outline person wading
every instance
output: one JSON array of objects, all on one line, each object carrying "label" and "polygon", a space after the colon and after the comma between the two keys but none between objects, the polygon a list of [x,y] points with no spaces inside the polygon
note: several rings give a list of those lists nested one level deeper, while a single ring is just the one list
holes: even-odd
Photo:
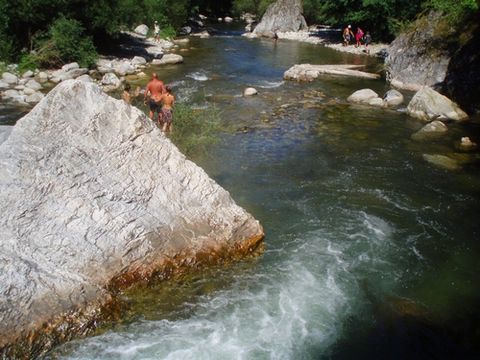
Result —
[{"label": "person wading", "polygon": [[144,98],[144,104],[148,105],[146,104],[148,99],[148,104],[150,111],[149,116],[152,121],[156,112],[158,115],[158,120],[160,128],[164,127],[163,126],[161,111],[162,99],[162,95],[166,92],[164,84],[161,80],[158,79],[158,75],[154,72],[151,79],[146,87]]},{"label": "person wading", "polygon": [[173,106],[175,102],[175,97],[171,93],[171,87],[167,85],[165,88],[166,90],[162,97],[162,113],[163,129],[161,129],[165,132],[171,132],[172,130],[172,123],[173,117],[172,113],[173,109]]}]

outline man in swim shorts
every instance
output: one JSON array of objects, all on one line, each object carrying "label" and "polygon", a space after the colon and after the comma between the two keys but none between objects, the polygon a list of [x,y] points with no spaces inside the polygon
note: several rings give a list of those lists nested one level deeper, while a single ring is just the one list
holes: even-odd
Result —
[{"label": "man in swim shorts", "polygon": [[161,113],[162,101],[162,96],[165,92],[165,87],[163,82],[158,79],[158,75],[154,72],[151,79],[147,85],[145,92],[144,99],[144,104],[147,104],[147,97],[148,99],[148,105],[150,110],[149,115],[150,119],[154,119],[154,114],[157,113],[158,117],[159,126],[161,127],[163,126]]},{"label": "man in swim shorts", "polygon": [[348,46],[350,41],[354,36],[354,35],[351,29],[351,25],[348,25],[343,31],[343,46]]},{"label": "man in swim shorts", "polygon": [[173,117],[172,113],[173,109],[173,106],[175,102],[175,97],[171,93],[171,87],[167,85],[165,88],[166,92],[163,94],[162,99],[162,116],[163,126],[162,130],[165,132],[171,132],[172,130],[172,123]]}]

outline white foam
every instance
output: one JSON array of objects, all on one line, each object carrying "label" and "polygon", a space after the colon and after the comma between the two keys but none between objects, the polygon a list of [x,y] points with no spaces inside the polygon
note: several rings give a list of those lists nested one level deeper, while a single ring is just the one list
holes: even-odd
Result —
[{"label": "white foam", "polygon": [[195,72],[185,75],[185,76],[193,79],[197,81],[205,81],[209,80],[208,76],[203,72]]},{"label": "white foam", "polygon": [[272,88],[277,88],[283,85],[284,83],[284,81],[264,81],[257,85],[256,86],[258,87],[267,89]]}]

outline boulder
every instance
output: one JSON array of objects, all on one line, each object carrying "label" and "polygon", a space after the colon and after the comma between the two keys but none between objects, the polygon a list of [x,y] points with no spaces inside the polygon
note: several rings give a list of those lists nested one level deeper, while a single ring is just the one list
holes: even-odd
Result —
[{"label": "boulder", "polygon": [[36,75],[36,80],[41,83],[44,83],[48,81],[48,74],[45,72],[42,71],[40,72]]},{"label": "boulder", "polygon": [[468,115],[449,99],[429,87],[424,87],[416,93],[408,105],[407,112],[413,117],[426,121],[431,121],[436,119],[443,120],[451,120],[460,121],[468,119]]},{"label": "boulder", "polygon": [[22,78],[26,79],[31,78],[34,76],[34,72],[30,70],[27,70],[24,74],[23,72]]},{"label": "boulder", "polygon": [[26,97],[25,101],[30,104],[34,104],[37,103],[42,100],[45,96],[43,93],[39,92],[36,92]]},{"label": "boulder", "polygon": [[89,70],[86,68],[75,68],[77,69],[72,69],[68,71],[68,75],[73,79],[75,79],[78,77],[88,73]]},{"label": "boulder", "polygon": [[80,68],[78,63],[74,62],[71,63],[63,65],[61,69],[66,72],[68,72],[75,69],[79,69]]},{"label": "boulder", "polygon": [[5,90],[10,88],[10,85],[6,82],[2,80],[0,80],[0,90]]},{"label": "boulder", "polygon": [[27,95],[31,95],[35,93],[37,91],[27,87],[23,89],[23,94],[29,96]]},{"label": "boulder", "polygon": [[404,101],[404,96],[398,91],[394,89],[391,89],[384,94],[383,101],[385,102],[385,106],[392,107],[397,106],[403,103]]},{"label": "boulder", "polygon": [[312,81],[322,75],[335,75],[357,77],[359,78],[376,79],[380,78],[380,75],[365,72],[357,70],[355,70],[364,66],[360,65],[321,65],[301,64],[297,64],[288,69],[284,74],[284,79],[287,80],[308,81]]},{"label": "boulder", "polygon": [[303,15],[303,4],[301,0],[277,0],[277,1],[269,5],[260,22],[252,32],[258,36],[273,37],[275,32],[286,32],[293,31],[295,32],[300,30],[307,29],[307,25]]},{"label": "boulder", "polygon": [[26,96],[25,95],[20,93],[18,90],[10,89],[8,90],[7,90],[2,93],[2,97],[7,100],[11,102],[19,103],[20,104],[25,104],[25,100]]},{"label": "boulder", "polygon": [[146,59],[143,57],[139,56],[135,56],[131,61],[131,63],[133,66],[144,65],[147,63]]},{"label": "boulder", "polygon": [[8,84],[13,85],[18,83],[18,77],[15,75],[8,72],[4,72],[2,75],[2,81]]},{"label": "boulder", "polygon": [[58,83],[62,81],[72,79],[72,75],[68,72],[62,69],[58,69],[58,70],[52,72],[50,79],[50,81],[55,82],[53,83]]},{"label": "boulder", "polygon": [[370,89],[366,88],[368,89],[363,89],[355,91],[354,93],[350,95],[347,99],[348,102],[363,104],[369,104],[369,103],[372,99],[379,98],[378,94],[374,91]]},{"label": "boulder", "polygon": [[443,82],[445,78],[450,59],[448,49],[437,46],[432,46],[432,44],[441,44],[445,42],[440,39],[436,38],[435,29],[442,16],[438,13],[431,12],[427,18],[419,19],[409,30],[401,34],[390,44],[387,58],[385,60],[387,72],[387,78],[393,86],[409,90],[416,91],[425,86],[434,86]]},{"label": "boulder", "polygon": [[244,96],[248,96],[257,95],[258,93],[256,89],[252,87],[249,87],[245,89],[243,93]]},{"label": "boulder", "polygon": [[156,46],[150,46],[146,48],[147,53],[154,57],[155,58],[160,58],[163,56],[164,52],[163,48],[155,45]]},{"label": "boulder", "polygon": [[83,74],[85,75],[82,75],[76,78],[76,80],[88,82],[94,82],[94,80],[87,74]]},{"label": "boulder", "polygon": [[419,131],[412,135],[412,139],[415,140],[420,140],[418,141],[439,137],[437,136],[442,135],[449,131],[448,130],[447,126],[441,121],[437,120],[435,120],[422,127]]},{"label": "boulder", "polygon": [[25,85],[26,87],[31,89],[37,91],[41,90],[43,88],[42,85],[35,80],[34,79],[30,79]]},{"label": "boulder", "polygon": [[10,359],[21,350],[24,358],[38,358],[55,344],[92,331],[102,315],[106,317],[121,298],[116,299],[116,291],[135,283],[164,278],[206,265],[222,263],[250,254],[260,247],[264,232],[258,221],[235,203],[227,191],[222,188],[200,168],[186,158],[142,111],[103,93],[97,85],[71,79],[59,84],[28,114],[18,121],[7,140],[0,145],[0,315],[0,356]]},{"label": "boulder", "polygon": [[138,34],[143,36],[147,36],[149,29],[147,25],[143,24],[139,25],[134,29],[134,32]]},{"label": "boulder", "polygon": [[135,73],[135,67],[129,62],[131,61],[120,61],[114,63],[114,70],[118,75],[122,76]]},{"label": "boulder", "polygon": [[101,81],[101,84],[105,86],[104,90],[107,91],[112,91],[117,89],[121,87],[122,81],[113,73],[108,73],[103,76],[103,77]]},{"label": "boulder", "polygon": [[224,22],[228,23],[232,23],[233,22],[233,18],[232,18],[228,16],[224,18]]},{"label": "boulder", "polygon": [[176,64],[183,63],[183,61],[184,61],[182,56],[177,54],[164,54],[161,59],[154,59],[152,62],[153,65],[157,65]]}]

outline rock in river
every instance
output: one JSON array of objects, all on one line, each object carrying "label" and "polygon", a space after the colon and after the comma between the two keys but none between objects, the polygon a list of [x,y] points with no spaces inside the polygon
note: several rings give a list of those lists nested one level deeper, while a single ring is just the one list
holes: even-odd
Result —
[{"label": "rock in river", "polygon": [[17,122],[10,135],[0,146],[0,358],[11,358],[13,354],[26,358],[38,357],[52,345],[86,332],[115,299],[113,291],[136,282],[165,277],[204,265],[225,261],[249,254],[262,244],[263,232],[260,223],[234,202],[229,193],[209,178],[207,174],[183,155],[144,113],[120,100],[109,97],[96,84],[68,79],[56,87],[28,114]]}]

